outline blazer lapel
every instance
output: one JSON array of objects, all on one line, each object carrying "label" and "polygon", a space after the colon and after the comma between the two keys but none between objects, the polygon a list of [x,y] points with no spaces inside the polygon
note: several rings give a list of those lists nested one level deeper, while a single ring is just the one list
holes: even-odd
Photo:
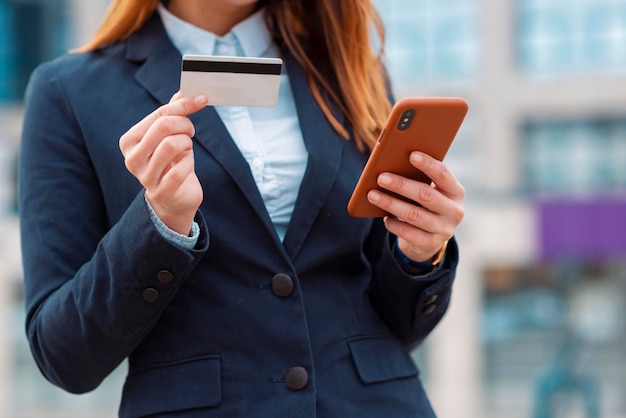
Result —
[{"label": "blazer lapel", "polygon": [[[331,190],[339,170],[341,156],[343,147],[346,141],[338,135],[329,123],[314,98],[309,88],[307,78],[299,64],[291,56],[287,56],[285,60],[291,84],[300,124],[308,154],[308,163],[289,226],[284,239],[283,245],[290,258],[294,260],[300,249]],[[341,123],[342,118],[335,114]]]},{"label": "blazer lapel", "polygon": [[140,67],[136,73],[135,78],[148,92],[162,104],[168,103],[173,94],[178,90],[181,64],[181,57],[167,36],[156,11],[143,28],[129,39],[126,54],[126,58],[130,61],[139,63]]},{"label": "blazer lapel", "polygon": [[[162,104],[168,103],[173,94],[179,90],[180,70],[182,57],[168,38],[156,12],[144,29],[130,40],[126,58],[132,61],[143,62],[136,74],[136,80],[154,97]],[[207,107],[189,117],[194,124],[196,130],[195,141],[203,148],[224,168],[240,188],[243,194],[254,208],[265,227],[272,235],[277,236],[248,165],[217,113],[213,107]]]}]

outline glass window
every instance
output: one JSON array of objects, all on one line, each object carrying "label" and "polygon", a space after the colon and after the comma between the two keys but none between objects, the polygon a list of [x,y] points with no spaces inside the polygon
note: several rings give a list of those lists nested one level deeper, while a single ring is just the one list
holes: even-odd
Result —
[{"label": "glass window", "polygon": [[623,348],[626,341],[625,305],[626,301],[626,265],[617,259],[604,261],[566,263],[557,261],[519,267],[487,266],[484,272],[485,292],[482,322],[484,351],[484,378],[485,410],[493,417],[597,417],[602,416],[621,417],[626,409],[623,392],[626,382],[626,353]]},{"label": "glass window", "polygon": [[0,0],[0,26],[3,33],[0,39],[0,102],[14,96],[13,90],[15,70],[15,57],[14,22],[14,9],[12,5]]},{"label": "glass window", "polygon": [[480,61],[479,50],[478,6],[475,0],[458,0],[442,2],[431,0],[401,0],[384,2],[377,0],[377,7],[385,24],[387,37],[386,48],[387,64],[395,83],[400,84],[451,79],[465,79],[476,75]]},{"label": "glass window", "polygon": [[36,0],[27,2],[16,0],[0,0],[0,25],[4,34],[0,40],[0,103],[19,101],[22,96],[30,74],[37,64],[43,61],[48,60],[66,51],[68,43],[67,38],[68,33],[67,14],[64,0]]},{"label": "glass window", "polygon": [[626,191],[626,120],[621,119],[617,120],[601,120],[528,122],[523,130],[524,164],[524,181],[529,192],[535,195],[583,195],[587,196],[610,195]]},{"label": "glass window", "polygon": [[588,72],[626,73],[626,0],[517,0],[518,56],[522,69],[530,74],[545,75],[565,73],[583,73]]}]

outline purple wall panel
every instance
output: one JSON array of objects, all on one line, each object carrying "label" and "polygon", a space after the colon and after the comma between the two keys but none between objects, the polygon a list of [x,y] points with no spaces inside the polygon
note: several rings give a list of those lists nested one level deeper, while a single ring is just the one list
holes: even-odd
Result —
[{"label": "purple wall panel", "polygon": [[539,204],[539,231],[541,255],[547,259],[560,258],[605,259],[626,256],[626,199],[616,200],[606,199],[590,201],[565,200],[547,201]]}]

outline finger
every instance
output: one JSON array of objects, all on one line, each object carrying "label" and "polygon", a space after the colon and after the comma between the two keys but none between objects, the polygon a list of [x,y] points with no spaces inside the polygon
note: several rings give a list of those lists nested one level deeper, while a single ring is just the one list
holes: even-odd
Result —
[{"label": "finger", "polygon": [[195,175],[193,153],[189,151],[179,157],[177,161],[173,162],[163,174],[159,183],[159,188],[162,193],[172,197],[177,200],[184,189],[181,187],[190,176]]},{"label": "finger", "polygon": [[166,137],[155,150],[151,157],[145,174],[142,182],[146,188],[157,187],[169,170],[187,156],[193,153],[192,149],[193,145],[189,136],[185,135],[176,135]]},{"label": "finger", "polygon": [[[407,200],[374,189],[368,193],[368,201],[395,216],[411,224],[429,231],[450,235],[454,232],[454,228],[461,222],[464,216],[462,201],[456,201],[444,195],[433,186],[390,173],[383,173],[378,178],[379,185],[385,189],[402,196]],[[439,228],[440,223],[439,219],[445,219],[444,228]]]},{"label": "finger", "polygon": [[[413,206],[417,203],[430,211],[437,213],[443,213],[450,204],[450,198],[444,195],[434,187],[428,184],[391,173],[382,173],[377,179],[378,185],[387,190],[395,193],[411,201],[408,205]],[[386,199],[382,202],[391,205],[394,210],[398,207],[404,207],[402,200],[396,199],[398,202]]]},{"label": "finger", "polygon": [[178,91],[172,96],[169,102],[170,103],[179,99],[183,96],[182,95],[180,91]]},{"label": "finger", "polygon": [[185,116],[165,116],[158,119],[148,130],[141,141],[137,146],[139,152],[143,153],[148,156],[152,154],[164,139],[169,136],[180,135],[184,135],[191,138],[195,135],[195,128],[192,122]]},{"label": "finger", "polygon": [[165,138],[175,135],[184,135],[190,137],[194,136],[194,127],[191,121],[187,117],[181,116],[164,116],[153,123],[140,141],[133,145],[127,144],[126,148],[122,150],[125,158],[127,168],[132,173],[136,175],[140,174],[145,167],[159,145]]},{"label": "finger", "polygon": [[425,231],[433,233],[444,232],[440,226],[441,222],[439,215],[426,208],[419,206],[412,202],[408,202],[388,194],[375,190],[368,192],[368,200],[373,204],[381,208],[400,220],[400,222],[411,225]]},{"label": "finger", "polygon": [[120,148],[125,148],[139,142],[151,126],[160,118],[166,116],[188,116],[200,110],[205,107],[208,101],[207,97],[203,95],[198,95],[190,97],[176,98],[176,93],[172,98],[171,102],[158,108],[132,127],[124,134],[120,140]]},{"label": "finger", "polygon": [[412,165],[427,175],[443,194],[456,200],[462,200],[464,196],[464,188],[458,181],[453,174],[444,163],[426,154],[417,151],[411,152],[410,159]]},{"label": "finger", "polygon": [[180,202],[181,198],[188,198],[189,196],[183,196],[189,193],[189,189],[184,186],[186,182],[191,180],[195,176],[193,154],[190,152],[178,161],[170,165],[166,171],[162,173],[162,175],[157,186],[150,189],[146,189],[146,196],[151,203],[155,206],[171,208],[176,205],[176,202]]},{"label": "finger", "polygon": [[138,135],[143,136],[152,125],[160,118],[166,116],[188,116],[198,111],[204,107],[208,100],[205,95],[198,95],[196,96],[177,99],[167,104],[160,107],[143,119],[129,130],[132,136]]},{"label": "finger", "polygon": [[401,251],[415,261],[425,261],[429,259],[440,249],[447,238],[440,235],[427,232],[392,217],[386,217],[384,220],[385,226],[389,232],[399,238],[398,243]]}]

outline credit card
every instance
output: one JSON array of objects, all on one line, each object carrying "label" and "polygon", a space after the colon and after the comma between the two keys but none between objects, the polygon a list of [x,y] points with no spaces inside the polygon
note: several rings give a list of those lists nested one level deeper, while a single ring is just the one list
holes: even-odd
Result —
[{"label": "credit card", "polygon": [[215,106],[247,106],[270,107],[275,106],[277,102],[280,83],[280,77],[283,61],[279,58],[241,57],[196,55],[183,55],[180,85],[181,96],[185,97],[200,94],[206,95],[209,100],[208,105]]}]

